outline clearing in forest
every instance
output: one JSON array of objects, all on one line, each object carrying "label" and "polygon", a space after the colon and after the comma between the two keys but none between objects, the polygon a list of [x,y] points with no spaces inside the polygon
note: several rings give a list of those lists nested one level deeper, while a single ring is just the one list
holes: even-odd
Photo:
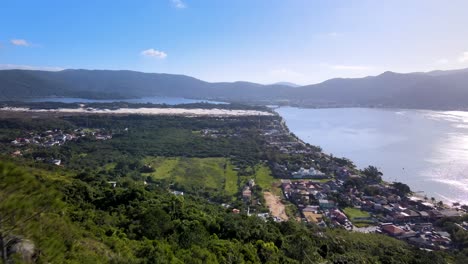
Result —
[{"label": "clearing in forest", "polygon": [[272,216],[277,217],[284,221],[288,221],[288,217],[285,211],[285,206],[281,201],[281,199],[277,196],[270,192],[264,192],[264,197],[267,205],[271,212]]}]

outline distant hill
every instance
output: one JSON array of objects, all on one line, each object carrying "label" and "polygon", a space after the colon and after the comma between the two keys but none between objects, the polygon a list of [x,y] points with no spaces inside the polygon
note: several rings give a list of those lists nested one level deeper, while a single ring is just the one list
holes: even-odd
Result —
[{"label": "distant hill", "polygon": [[67,70],[55,72],[24,70],[0,70],[0,100],[18,100],[37,97],[58,96],[90,98],[105,98],[112,99],[151,96],[166,96],[230,101],[261,104],[276,103],[307,107],[335,107],[352,106],[375,107],[391,107],[433,109],[468,109],[468,69],[446,71],[435,71],[424,73],[411,73],[405,74],[390,72],[386,72],[379,75],[362,78],[338,78],[328,80],[322,83],[292,88],[290,83],[279,83],[268,85],[246,82],[230,82],[210,83],[191,77],[183,75],[152,73],[146,73],[130,71],[88,70]]},{"label": "distant hill", "polygon": [[85,70],[65,70],[56,72],[25,70],[0,70],[0,99],[9,100],[49,96],[77,96],[87,98],[128,98],[150,96],[167,96],[193,98],[204,98],[209,99],[214,98],[228,100],[249,100],[253,98],[260,98],[270,90],[277,91],[288,87],[281,85],[264,85],[246,82],[220,83],[208,83],[195,78],[183,75],[152,73],[146,73],[131,71]]},{"label": "distant hill", "polygon": [[352,79],[332,79],[319,84],[300,87],[294,90],[294,93],[290,95],[290,100],[296,104],[306,106],[321,106],[332,105],[397,107],[408,108],[439,109],[447,109],[468,108],[468,70],[460,70],[456,71],[441,71],[425,73],[415,73],[403,74],[391,72],[386,72],[377,76]]}]

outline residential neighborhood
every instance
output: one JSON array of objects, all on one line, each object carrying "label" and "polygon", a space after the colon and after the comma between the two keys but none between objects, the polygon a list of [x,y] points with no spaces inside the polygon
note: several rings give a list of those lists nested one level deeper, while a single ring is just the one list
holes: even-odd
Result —
[{"label": "residential neighborhood", "polygon": [[66,131],[59,129],[53,129],[40,132],[31,132],[27,133],[27,136],[14,139],[11,144],[15,146],[23,146],[31,144],[46,147],[61,146],[70,141],[75,141],[80,138],[88,137],[97,140],[105,140],[112,139],[112,132],[101,129],[77,129]]},{"label": "residential neighborhood", "polygon": [[[445,205],[440,201],[431,200],[426,197],[415,195],[401,186],[407,186],[400,183],[389,183],[382,181],[378,171],[369,170],[360,171],[347,159],[334,157],[323,153],[320,148],[306,144],[289,132],[283,123],[273,123],[263,133],[269,147],[283,156],[269,161],[276,177],[281,178],[281,188],[284,202],[293,203],[298,209],[301,221],[315,224],[319,226],[342,228],[352,231],[369,233],[370,232],[388,235],[428,250],[438,250],[449,249],[452,244],[451,236],[433,224],[441,218],[465,215],[467,207],[458,204],[450,205]],[[463,228],[467,230],[466,223]],[[282,219],[274,218],[279,221]]]}]

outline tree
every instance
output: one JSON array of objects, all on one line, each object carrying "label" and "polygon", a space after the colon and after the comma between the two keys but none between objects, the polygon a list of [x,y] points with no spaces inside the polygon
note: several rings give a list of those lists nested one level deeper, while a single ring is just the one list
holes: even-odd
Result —
[{"label": "tree", "polygon": [[373,166],[370,166],[366,168],[362,171],[367,181],[373,183],[380,183],[382,180],[382,172],[380,172],[377,168]]},{"label": "tree", "polygon": [[398,195],[402,196],[402,197],[406,196],[411,193],[411,190],[409,186],[403,183],[399,182],[394,182],[393,184],[392,182],[392,187],[396,189]]},{"label": "tree", "polygon": [[141,225],[140,235],[148,238],[149,239],[156,239],[161,237],[169,231],[173,226],[171,221],[171,217],[162,209],[157,207],[153,207],[148,209],[142,216],[140,222],[141,220]]}]

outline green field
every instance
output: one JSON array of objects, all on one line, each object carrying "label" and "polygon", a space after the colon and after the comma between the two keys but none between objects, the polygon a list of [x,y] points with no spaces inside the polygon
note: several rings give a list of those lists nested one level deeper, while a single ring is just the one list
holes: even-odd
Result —
[{"label": "green field", "polygon": [[273,183],[279,183],[280,181],[279,179],[275,179],[272,174],[270,169],[265,165],[258,165],[257,167],[256,165],[255,176],[255,180],[258,185],[265,191],[271,191],[276,195],[278,195],[281,191],[281,189],[277,186],[280,186]]},{"label": "green field", "polygon": [[344,212],[349,219],[352,220],[355,218],[363,218],[370,217],[370,215],[368,212],[362,211],[362,210],[350,207],[346,207],[348,208],[343,209]]},{"label": "green field", "polygon": [[[371,215],[369,213],[356,208],[348,207],[342,210],[355,226],[360,227],[365,227],[374,224],[374,222],[370,219]],[[356,219],[359,218],[369,218],[369,220],[361,219]]]},{"label": "green field", "polygon": [[[227,158],[197,158],[175,157],[148,157],[143,160],[144,164],[150,165],[156,170],[151,173],[144,173],[143,176],[150,176],[156,180],[168,180],[171,184],[175,184],[185,190],[195,192],[201,191],[218,192],[223,192],[227,195],[231,196],[235,196],[249,179],[255,179],[256,183],[264,190],[269,190],[273,191],[277,187],[272,187],[273,182],[274,183],[279,181],[272,176],[270,169],[265,165],[256,165],[254,174],[250,176],[239,175],[234,166]],[[241,183],[240,187],[238,182]]]},{"label": "green field", "polygon": [[234,166],[229,162],[228,162],[226,167],[225,176],[225,189],[227,193],[233,195],[238,192],[238,173],[234,170]]},{"label": "green field", "polygon": [[153,157],[144,159],[144,163],[152,166],[155,170],[155,172],[149,173],[145,173],[146,176],[150,175],[155,179],[167,179],[171,181],[171,183],[176,183],[187,189],[199,190],[204,188],[214,190],[224,189],[224,167],[226,160],[222,158],[192,158],[178,157],[174,158],[156,157]]}]

